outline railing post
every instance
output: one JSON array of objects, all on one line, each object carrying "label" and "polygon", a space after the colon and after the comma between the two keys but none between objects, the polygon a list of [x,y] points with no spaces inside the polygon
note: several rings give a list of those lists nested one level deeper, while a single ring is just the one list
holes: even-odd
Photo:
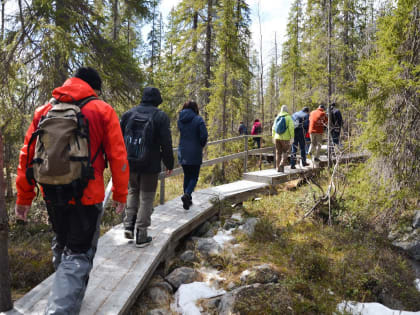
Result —
[{"label": "railing post", "polygon": [[165,169],[162,162],[162,164],[163,176],[161,177],[160,182],[160,203],[162,206],[165,202]]},{"label": "railing post", "polygon": [[246,134],[244,138],[245,140],[245,149],[244,166],[244,173],[248,172],[247,171],[247,167],[248,153],[248,137]]}]

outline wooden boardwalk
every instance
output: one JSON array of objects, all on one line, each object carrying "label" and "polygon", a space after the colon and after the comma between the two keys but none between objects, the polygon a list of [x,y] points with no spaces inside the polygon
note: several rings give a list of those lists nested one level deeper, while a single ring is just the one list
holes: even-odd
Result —
[{"label": "wooden boardwalk", "polygon": [[[80,314],[123,314],[128,311],[159,265],[171,256],[179,240],[210,218],[219,212],[220,203],[227,200],[233,203],[244,201],[258,194],[267,194],[272,192],[272,185],[280,183],[319,171],[319,168],[309,167],[293,170],[286,166],[284,173],[278,173],[274,169],[255,172],[246,173],[243,180],[194,192],[193,197],[194,205],[187,211],[183,210],[180,198],[176,198],[162,205],[156,207],[152,216],[152,224],[150,228],[150,234],[153,238],[153,242],[146,248],[136,248],[133,241],[126,240],[123,236],[123,228],[121,224],[113,228],[100,238],[92,272]],[[13,310],[2,314],[12,315],[21,314],[43,314],[54,274],[45,280],[16,302]],[[360,158],[359,154],[350,158]]]}]

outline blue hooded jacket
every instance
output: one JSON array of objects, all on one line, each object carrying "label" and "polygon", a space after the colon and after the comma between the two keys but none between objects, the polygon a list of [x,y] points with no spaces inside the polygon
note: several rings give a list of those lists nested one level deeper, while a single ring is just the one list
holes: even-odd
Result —
[{"label": "blue hooded jacket", "polygon": [[178,149],[178,160],[180,165],[202,165],[202,148],[206,145],[208,136],[207,130],[203,118],[195,113],[192,109],[185,109],[180,112],[178,122],[178,128],[180,131],[180,141]]}]

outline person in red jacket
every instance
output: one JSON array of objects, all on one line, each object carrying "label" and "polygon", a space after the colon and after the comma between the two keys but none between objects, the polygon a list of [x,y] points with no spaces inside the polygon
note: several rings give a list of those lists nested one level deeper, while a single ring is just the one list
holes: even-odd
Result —
[{"label": "person in red jacket", "polygon": [[[262,125],[259,119],[255,119],[252,127],[251,134],[252,135],[257,135],[262,133]],[[254,148],[256,143],[258,149],[261,145],[261,137],[253,137],[253,144]]]},{"label": "person in red jacket", "polygon": [[310,120],[308,133],[310,134],[311,143],[308,154],[311,154],[314,150],[314,161],[319,162],[319,153],[322,142],[322,138],[324,130],[328,122],[328,118],[325,112],[325,105],[320,105],[317,109],[311,112],[309,120]]},{"label": "person in red jacket", "polygon": [[[53,261],[56,272],[48,302],[45,314],[78,314],[85,292],[97,245],[99,234],[99,228],[103,210],[102,203],[104,199],[104,181],[103,174],[106,164],[104,154],[98,154],[93,163],[94,179],[89,180],[78,205],[71,201],[67,204],[57,204],[46,198],[46,205],[49,217],[55,236],[52,243]],[[118,214],[123,211],[126,202],[129,173],[126,151],[117,115],[110,105],[98,99],[94,99],[85,104],[80,111],[87,118],[89,125],[90,150],[92,154],[103,151],[109,162],[112,174],[114,206]],[[27,162],[33,160],[35,144],[31,144],[28,148],[32,134],[37,128],[41,118],[52,108],[51,102],[36,109],[32,122],[26,134],[23,147],[20,154],[16,183],[17,191],[17,199],[15,209],[17,219],[26,220],[32,201],[35,196],[34,187],[26,178]],[[73,103],[91,96],[97,97],[101,90],[102,81],[97,71],[89,67],[83,67],[78,69],[73,77],[66,80],[62,86],[53,90],[52,96],[61,102]]]}]

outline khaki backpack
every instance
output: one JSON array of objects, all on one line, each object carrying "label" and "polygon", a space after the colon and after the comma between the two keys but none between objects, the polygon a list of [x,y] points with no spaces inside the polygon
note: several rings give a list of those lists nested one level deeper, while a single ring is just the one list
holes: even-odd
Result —
[{"label": "khaki backpack", "polygon": [[[81,112],[81,108],[90,101],[98,98],[95,97],[89,97],[73,104],[69,103],[62,103],[56,100],[51,101],[52,107],[44,117],[43,115],[36,130],[32,135],[28,143],[27,178],[31,184],[38,183],[42,186],[46,199],[58,203],[66,203],[73,198],[80,202],[84,189],[87,185],[89,180],[94,178],[93,169],[92,165],[98,154],[99,149],[92,161],[91,157],[89,135],[89,126],[88,121]],[[30,146],[35,141],[35,150],[33,159],[29,164],[29,154]]]}]

